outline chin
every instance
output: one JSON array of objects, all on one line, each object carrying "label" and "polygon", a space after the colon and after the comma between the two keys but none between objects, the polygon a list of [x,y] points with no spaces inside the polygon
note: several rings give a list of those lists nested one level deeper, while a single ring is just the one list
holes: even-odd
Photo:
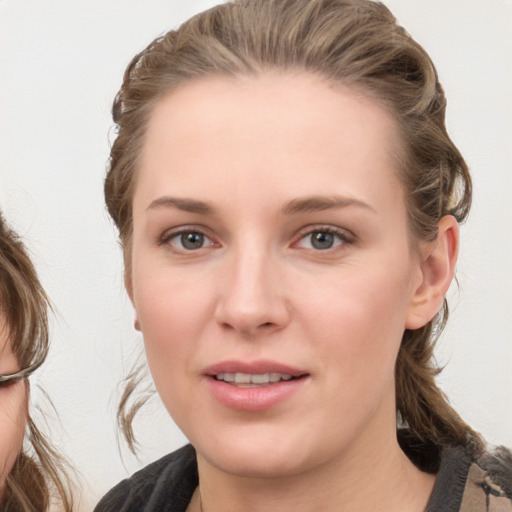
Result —
[{"label": "chin", "polygon": [[280,453],[276,455],[275,451],[264,450],[260,449],[258,454],[254,455],[252,450],[248,450],[249,454],[240,452],[236,453],[230,452],[226,449],[220,454],[218,449],[215,453],[209,453],[204,457],[209,463],[225,473],[247,478],[271,478],[291,476],[304,471],[304,467],[290,454]]},{"label": "chin", "polygon": [[203,439],[196,443],[192,440],[199,457],[203,457],[209,464],[226,473],[249,478],[271,478],[292,476],[308,470],[321,463],[323,448],[322,443],[314,443],[308,442],[308,435],[304,432],[279,431],[268,426],[259,429],[249,428],[243,433],[230,429],[229,436],[225,431],[216,436],[211,436],[208,440]]}]

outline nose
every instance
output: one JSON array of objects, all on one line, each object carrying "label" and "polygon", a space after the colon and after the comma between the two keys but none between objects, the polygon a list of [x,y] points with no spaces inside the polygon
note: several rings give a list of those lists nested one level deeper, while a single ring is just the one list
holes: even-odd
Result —
[{"label": "nose", "polygon": [[285,290],[279,274],[277,262],[272,259],[268,252],[257,250],[240,250],[226,262],[226,268],[220,286],[218,300],[215,312],[215,319],[225,329],[233,330],[244,336],[250,338],[271,333],[282,329],[288,324],[290,317],[290,306],[285,297]]}]

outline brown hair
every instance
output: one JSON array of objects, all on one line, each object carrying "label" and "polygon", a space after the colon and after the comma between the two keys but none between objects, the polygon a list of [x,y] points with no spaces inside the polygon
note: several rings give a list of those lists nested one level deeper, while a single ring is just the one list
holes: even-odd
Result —
[{"label": "brown hair", "polygon": [[[114,101],[113,116],[118,133],[111,149],[109,168],[105,182],[105,194],[108,210],[118,228],[125,259],[125,272],[129,273],[131,264],[132,196],[136,181],[137,165],[147,123],[156,102],[182,83],[210,75],[256,75],[270,69],[311,72],[329,81],[356,89],[377,101],[393,115],[401,135],[400,176],[405,186],[410,228],[415,240],[434,240],[437,234],[437,224],[444,215],[451,214],[461,223],[466,219],[471,203],[471,181],[466,163],[448,135],[445,126],[445,97],[434,66],[424,49],[409,36],[383,4],[367,0],[236,0],[215,7],[192,18],[178,28],[155,40],[132,60],[125,72],[122,86]],[[434,345],[448,318],[447,300],[433,321],[418,330],[405,330],[396,365],[396,399],[398,420],[418,436],[439,446],[467,441],[468,436],[477,437],[452,408],[434,380],[439,371],[433,358]],[[125,408],[135,381],[132,377],[128,382],[118,416],[129,443],[133,449],[133,434],[131,426],[134,410],[126,413]]]},{"label": "brown hair", "polygon": [[[5,319],[8,337],[21,369],[42,361],[46,358],[49,346],[48,312],[49,301],[39,281],[34,267],[21,240],[7,224],[0,213],[0,313]],[[66,512],[72,511],[73,505],[69,481],[65,469],[66,463],[39,429],[28,413],[26,432],[26,439],[30,449],[20,451],[12,469],[7,477],[0,501],[1,509],[29,512],[43,512],[49,509],[55,494]]]}]

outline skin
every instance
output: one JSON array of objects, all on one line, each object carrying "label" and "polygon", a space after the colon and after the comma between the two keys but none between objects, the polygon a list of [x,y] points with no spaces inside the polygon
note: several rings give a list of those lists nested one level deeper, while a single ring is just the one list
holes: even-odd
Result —
[{"label": "skin", "polygon": [[[25,382],[22,380],[0,387],[0,500],[5,484],[5,480],[12,468],[22,445],[26,422],[27,400]],[[0,317],[0,374],[14,373],[20,369],[17,359],[9,342],[4,320]]]},{"label": "skin", "polygon": [[[421,327],[433,317],[451,280],[457,251],[457,226],[452,217],[441,220],[438,239],[430,244],[418,243],[409,232],[402,185],[397,176],[396,154],[400,144],[392,117],[373,100],[310,75],[269,73],[249,78],[210,77],[186,84],[159,100],[147,128],[133,200],[132,265],[126,283],[144,339],[149,364],[157,389],[166,408],[197,450],[203,511],[424,510],[435,479],[413,467],[396,442],[394,365],[404,329]],[[247,361],[266,359],[293,366],[307,373],[298,392],[272,408],[259,412],[234,410],[216,401],[205,382],[204,367],[228,359]],[[179,230],[204,233],[204,244],[195,250],[184,248]],[[312,243],[312,233],[333,233],[333,247],[319,251]],[[198,492],[188,510],[199,510]],[[337,204],[324,204],[336,197]]]}]

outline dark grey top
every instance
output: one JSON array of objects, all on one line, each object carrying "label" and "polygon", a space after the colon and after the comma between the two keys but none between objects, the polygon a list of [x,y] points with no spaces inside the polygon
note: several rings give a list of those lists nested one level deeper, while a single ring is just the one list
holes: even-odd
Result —
[{"label": "dark grey top", "polygon": [[[498,503],[512,510],[511,492],[512,482],[512,453],[501,447],[501,456],[487,453],[477,458],[474,448],[470,445],[448,447],[441,453],[432,445],[420,442],[403,430],[399,435],[400,445],[412,461],[423,471],[437,473],[437,479],[426,509],[427,512],[481,512],[496,510],[510,510],[506,508],[494,508],[488,504]],[[185,512],[194,491],[198,484],[198,476],[195,449],[190,445],[186,445],[178,450],[152,463],[117,485],[106,494],[95,508],[94,512]],[[475,507],[475,503],[481,501],[482,506]]]}]

